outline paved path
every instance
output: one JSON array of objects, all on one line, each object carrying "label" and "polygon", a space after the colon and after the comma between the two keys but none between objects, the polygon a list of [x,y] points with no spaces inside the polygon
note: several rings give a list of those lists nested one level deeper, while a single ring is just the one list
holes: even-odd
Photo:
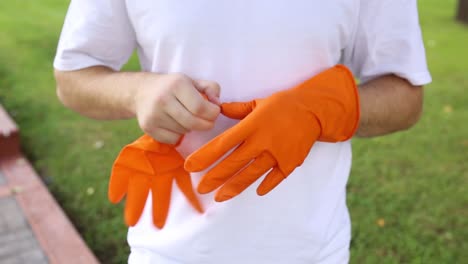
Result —
[{"label": "paved path", "polygon": [[[20,264],[24,263],[39,264],[44,264],[48,263],[47,258],[44,253],[34,235],[20,207],[14,197],[8,196],[0,197],[0,262],[3,264]],[[0,186],[5,186],[6,181],[0,171]]]},{"label": "paved path", "polygon": [[19,147],[19,133],[16,125],[0,105],[0,264],[95,264],[99,263],[55,200],[34,170],[30,163],[22,154]]}]

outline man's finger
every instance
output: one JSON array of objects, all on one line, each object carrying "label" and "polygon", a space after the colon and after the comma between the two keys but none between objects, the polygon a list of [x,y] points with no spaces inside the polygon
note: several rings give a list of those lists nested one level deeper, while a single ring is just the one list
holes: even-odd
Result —
[{"label": "man's finger", "polygon": [[273,167],[277,164],[275,160],[268,152],[264,152],[245,168],[226,182],[216,194],[215,199],[218,202],[222,202],[230,199],[236,196],[242,192],[252,184]]},{"label": "man's finger", "polygon": [[156,140],[161,143],[169,144],[173,145],[177,143],[182,135],[179,134],[164,128],[158,128],[153,131],[146,131],[146,133]]},{"label": "man's finger", "polygon": [[183,86],[178,89],[174,89],[174,94],[178,101],[193,115],[209,121],[214,121],[218,116],[220,112],[220,108],[218,105],[211,102],[203,98],[202,94],[198,90],[193,87],[187,86]]},{"label": "man's finger", "polygon": [[182,106],[177,101],[176,105],[171,104],[166,108],[164,113],[162,113],[160,117],[159,116],[160,121],[158,124],[159,127],[162,127],[166,129],[176,133],[182,135],[190,131],[190,129],[186,128],[186,126],[180,122],[176,120],[178,114],[180,115],[179,111],[176,111],[179,109],[173,109],[178,107],[179,105],[182,109],[180,110],[188,113],[186,114],[189,114],[183,106]]},{"label": "man's finger", "polygon": [[[179,101],[175,101],[173,104],[169,104],[165,109],[165,111],[170,119],[171,122],[165,122],[172,125],[165,127],[171,129],[171,127],[184,129],[182,130],[185,131],[180,134],[184,134],[189,131],[196,130],[205,130],[213,128],[214,123],[213,121],[209,121],[201,118],[193,114],[186,109]],[[180,130],[172,130],[175,132],[180,132]]]},{"label": "man's finger", "polygon": [[209,101],[215,104],[219,105],[220,103],[219,96],[220,98],[220,87],[218,83],[212,81],[202,80],[193,80],[194,85],[196,89],[207,97]]}]

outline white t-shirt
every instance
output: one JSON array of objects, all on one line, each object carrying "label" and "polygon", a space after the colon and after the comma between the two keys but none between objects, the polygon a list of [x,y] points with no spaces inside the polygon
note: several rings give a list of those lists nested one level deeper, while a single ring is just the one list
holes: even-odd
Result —
[{"label": "white t-shirt", "polygon": [[[431,78],[426,65],[425,54],[418,19],[416,0],[300,0],[296,1],[278,0],[195,1],[183,0],[72,0],[62,33],[54,65],[58,70],[74,70],[96,65],[103,65],[119,70],[136,48],[143,70],[160,73],[181,72],[193,78],[211,80],[221,84],[221,101],[242,101],[267,96],[277,91],[288,88],[338,63],[346,64],[357,77],[365,81],[391,72],[407,79],[416,86],[429,83]],[[160,231],[153,227],[151,217],[151,199],[149,199],[139,223],[128,231],[128,241],[132,251],[129,263],[181,263],[205,264],[214,263],[267,263],[271,264],[308,263],[347,263],[349,256],[350,228],[345,189],[351,165],[351,145],[349,141],[340,143],[316,143],[304,163],[268,195],[260,197],[254,193],[259,181],[231,201],[220,203],[213,202],[213,194],[199,195],[207,212],[198,214],[175,186],[166,227]],[[236,122],[220,116],[213,131],[188,133],[179,149],[186,156]],[[202,174],[193,174],[194,185],[198,182]]]}]

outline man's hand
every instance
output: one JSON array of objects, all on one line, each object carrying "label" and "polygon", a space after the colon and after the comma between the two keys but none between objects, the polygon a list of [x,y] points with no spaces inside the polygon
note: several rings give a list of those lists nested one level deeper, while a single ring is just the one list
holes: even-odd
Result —
[{"label": "man's hand", "polygon": [[[279,184],[299,166],[301,165],[316,141],[336,142],[348,140],[356,130],[359,119],[359,101],[355,81],[350,71],[344,66],[338,65],[319,74],[292,88],[275,93],[268,97],[247,102],[222,103],[222,113],[230,118],[242,119],[239,123],[222,133],[188,157],[185,162],[185,170],[192,172],[198,172],[206,169],[222,158],[226,157],[213,167],[204,175],[198,186],[198,192],[203,193],[208,193],[220,187],[215,196],[215,200],[219,202],[228,200],[236,196],[266,173],[268,173],[257,189],[258,195],[265,195]],[[230,149],[234,150],[226,156]]]},{"label": "man's hand", "polygon": [[202,80],[194,80],[182,74],[161,74],[145,72],[116,72],[109,68],[101,66],[95,66],[75,71],[55,71],[58,97],[64,105],[87,117],[104,120],[123,119],[137,117],[140,126],[145,133],[162,143],[174,144],[179,140],[180,136],[191,130],[207,130],[212,128],[215,120],[220,111],[218,99],[221,87],[215,82]]},{"label": "man's hand", "polygon": [[[212,128],[216,119],[220,112],[220,107],[217,105],[220,89],[219,85],[215,82],[199,80],[193,80],[182,74],[167,74],[169,75],[157,76],[149,75],[147,81],[143,82],[141,87],[136,91],[135,100],[135,112],[140,126],[144,132],[150,135],[155,139],[163,143],[175,144],[181,136],[190,131],[195,130],[208,130]],[[204,99],[204,94],[211,102]]]}]

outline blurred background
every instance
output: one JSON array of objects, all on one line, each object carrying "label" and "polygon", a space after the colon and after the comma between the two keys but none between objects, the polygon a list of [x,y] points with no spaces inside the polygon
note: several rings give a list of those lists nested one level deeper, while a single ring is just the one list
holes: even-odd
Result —
[{"label": "blurred background", "polygon": [[[421,121],[411,130],[380,138],[354,140],[353,168],[348,187],[348,202],[353,224],[352,256],[351,263],[467,263],[468,253],[468,25],[455,20],[459,0],[419,0],[420,17],[433,83],[425,87],[425,110]],[[140,132],[135,121],[99,122],[83,118],[62,106],[56,98],[52,64],[61,28],[69,2],[64,0],[17,0],[13,1],[0,1],[0,102],[20,126],[23,148],[46,184],[93,251],[103,263],[126,263],[129,252],[126,242],[126,230],[122,218],[122,208],[111,205],[107,200],[107,184],[111,165],[122,146],[139,136]],[[134,56],[125,68],[129,70],[138,70],[138,61]],[[459,17],[468,20],[468,3]]]}]

